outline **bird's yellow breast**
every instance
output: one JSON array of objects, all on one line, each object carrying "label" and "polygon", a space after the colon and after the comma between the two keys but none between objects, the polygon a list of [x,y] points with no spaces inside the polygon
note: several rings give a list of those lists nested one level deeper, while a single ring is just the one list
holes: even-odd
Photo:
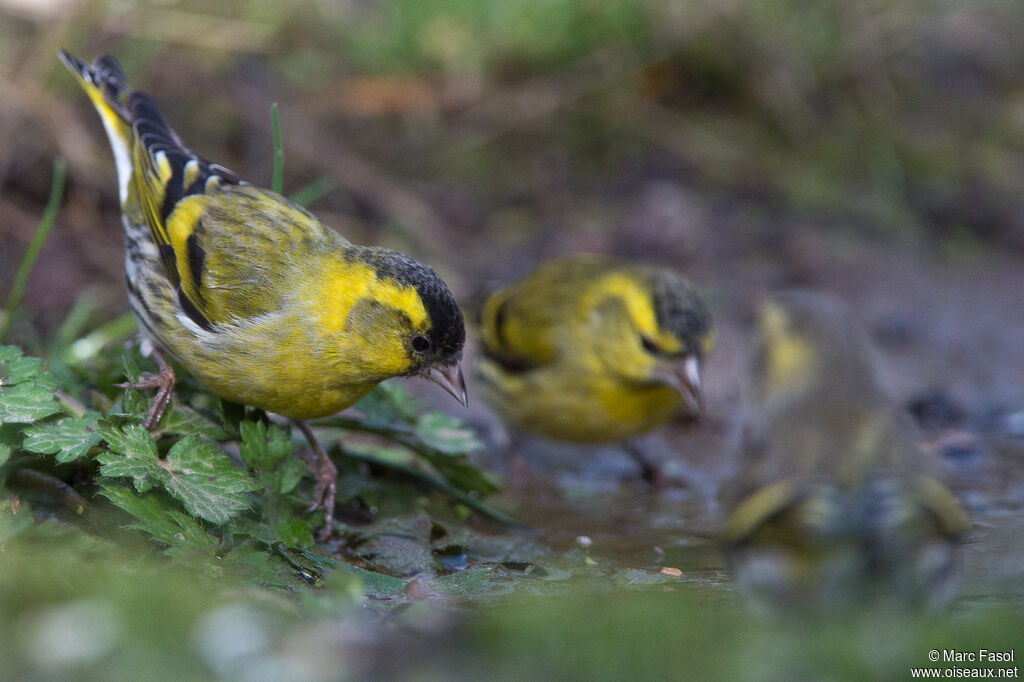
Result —
[{"label": "bird's yellow breast", "polygon": [[485,360],[481,364],[481,374],[489,401],[507,422],[518,428],[551,438],[582,443],[618,442],[644,433],[668,421],[682,406],[681,397],[672,389],[663,385],[640,385],[623,383],[600,368],[590,370],[567,363],[559,363],[523,374],[508,372],[493,362]]},{"label": "bird's yellow breast", "polygon": [[414,288],[379,275],[369,264],[346,259],[344,249],[309,255],[308,268],[298,272],[293,282],[281,282],[283,306],[275,313],[222,325],[214,332],[200,333],[181,327],[170,327],[164,345],[209,390],[229,400],[262,408],[291,417],[305,419],[333,414],[352,405],[383,379],[408,372],[411,364],[402,336],[390,320],[396,315],[405,315],[413,324],[424,325],[428,316]]}]

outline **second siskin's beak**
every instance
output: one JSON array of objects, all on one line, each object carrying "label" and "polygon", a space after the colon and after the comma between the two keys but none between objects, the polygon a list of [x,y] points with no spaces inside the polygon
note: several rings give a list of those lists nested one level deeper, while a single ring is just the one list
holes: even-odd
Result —
[{"label": "second siskin's beak", "polygon": [[464,406],[468,406],[468,398],[460,358],[449,364],[436,365],[427,369],[423,374],[424,377],[440,386]]},{"label": "second siskin's beak", "polygon": [[697,414],[704,414],[704,403],[700,372],[700,358],[695,354],[689,354],[680,359],[665,362],[656,369],[656,374],[659,379],[677,391],[683,398],[690,410]]}]

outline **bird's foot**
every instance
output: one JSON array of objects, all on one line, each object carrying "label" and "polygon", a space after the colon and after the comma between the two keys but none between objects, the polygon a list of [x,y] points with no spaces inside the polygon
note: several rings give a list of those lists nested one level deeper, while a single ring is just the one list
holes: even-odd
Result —
[{"label": "bird's foot", "polygon": [[165,359],[161,351],[154,349],[153,356],[161,370],[156,374],[148,372],[142,374],[138,381],[115,384],[117,388],[133,388],[137,390],[143,390],[158,389],[148,412],[142,423],[147,430],[151,430],[159,423],[171,400],[176,383],[176,376],[172,367]]},{"label": "bird's foot", "polygon": [[313,493],[313,499],[307,511],[313,511],[322,507],[324,511],[324,525],[318,532],[316,538],[319,542],[326,541],[333,531],[333,519],[335,506],[338,471],[335,465],[320,445],[307,423],[296,420],[294,422],[303,433],[310,445],[312,455],[306,459],[307,465],[317,480]]}]

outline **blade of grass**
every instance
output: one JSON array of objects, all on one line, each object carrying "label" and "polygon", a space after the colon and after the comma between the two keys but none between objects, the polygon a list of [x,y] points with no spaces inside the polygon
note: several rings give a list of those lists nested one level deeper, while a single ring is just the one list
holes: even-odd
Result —
[{"label": "blade of grass", "polygon": [[50,192],[44,212],[30,244],[17,270],[7,301],[4,319],[0,328],[0,343],[4,342],[15,317],[16,317],[29,275],[54,223],[62,199],[66,172],[65,162],[59,158],[54,161]]},{"label": "blade of grass", "polygon": [[48,358],[56,357],[66,352],[68,347],[82,333],[96,309],[96,302],[92,296],[87,293],[78,297],[60,325],[52,335],[48,345],[47,354]]},{"label": "blade of grass", "polygon": [[113,320],[102,325],[85,336],[78,339],[69,345],[62,357],[63,361],[69,364],[79,364],[96,355],[102,348],[108,344],[131,336],[137,330],[137,322],[134,314],[129,312],[124,314]]},{"label": "blade of grass", "polygon": [[338,183],[327,177],[322,177],[315,180],[293,193],[290,198],[294,203],[307,208],[312,204],[336,189]]},{"label": "blade of grass", "polygon": [[271,190],[279,194],[283,192],[284,154],[279,119],[278,106],[276,102],[271,104],[271,120],[273,135],[273,171],[272,175]]}]

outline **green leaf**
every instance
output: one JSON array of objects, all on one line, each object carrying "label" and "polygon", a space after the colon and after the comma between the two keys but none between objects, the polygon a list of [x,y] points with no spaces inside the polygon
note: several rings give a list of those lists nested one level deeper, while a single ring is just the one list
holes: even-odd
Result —
[{"label": "green leaf", "polygon": [[[272,423],[246,420],[239,424],[240,439],[239,449],[242,459],[254,472],[264,491],[257,501],[261,520],[253,523],[254,528],[249,530],[248,534],[268,544],[282,542],[290,546],[305,546],[313,544],[308,517],[302,520],[293,518],[295,501],[284,496],[293,490],[306,472],[306,465],[294,456],[294,445],[289,436],[288,430]],[[243,518],[236,524],[239,532],[245,533]]]},{"label": "green leaf", "polygon": [[307,470],[305,464],[293,455],[295,447],[286,430],[275,424],[268,425],[264,422],[243,421],[240,425],[241,441],[239,446],[242,459],[250,468],[254,469],[263,485],[270,493],[285,494],[293,490]]},{"label": "green leaf", "polygon": [[168,492],[181,501],[189,512],[215,524],[223,524],[251,505],[245,493],[258,489],[259,485],[248,473],[232,464],[230,458],[216,447],[215,443],[193,434],[184,438],[173,445],[164,461],[159,463],[167,474],[162,481]]},{"label": "green leaf", "polygon": [[420,416],[415,427],[415,435],[425,444],[445,454],[460,454],[467,453],[482,449],[482,444],[472,429],[464,427],[459,419],[434,411]]},{"label": "green leaf", "polygon": [[466,492],[474,492],[482,496],[486,496],[500,492],[501,487],[488,473],[469,463],[463,455],[451,455],[431,449],[421,449],[420,454],[453,486]]},{"label": "green leaf", "polygon": [[305,518],[293,518],[281,519],[275,526],[262,521],[257,521],[248,516],[244,516],[232,520],[228,527],[235,536],[247,536],[259,542],[269,546],[280,543],[290,547],[304,548],[314,546],[315,542],[312,533],[312,520],[317,515],[306,515]]},{"label": "green leaf", "polygon": [[23,448],[31,452],[56,455],[57,462],[66,463],[85,456],[93,446],[97,445],[103,439],[97,428],[98,413],[88,413],[84,418],[66,418],[53,423],[38,424],[26,429]]},{"label": "green leaf", "polygon": [[358,577],[363,585],[364,591],[368,596],[379,597],[393,596],[400,593],[406,584],[405,580],[368,570],[348,564],[343,563],[336,567],[337,571]]},{"label": "green leaf", "polygon": [[53,397],[53,388],[32,382],[20,384],[0,391],[0,423],[28,423],[44,418],[60,411],[59,407]]},{"label": "green leaf", "polygon": [[195,434],[202,435],[212,439],[218,440],[226,438],[227,434],[223,428],[213,420],[201,413],[191,408],[173,403],[162,419],[162,433],[168,435],[181,435],[185,436]]},{"label": "green leaf", "polygon": [[13,386],[33,379],[43,373],[42,360],[32,357],[24,357],[21,349],[16,346],[0,346],[0,387],[7,386]]},{"label": "green leaf", "polygon": [[43,370],[41,360],[30,357],[23,357],[22,351],[14,346],[0,346],[0,423],[29,423],[53,414],[59,411],[59,407],[53,397],[53,392],[56,388],[56,383],[52,377]]},{"label": "green leaf", "polygon": [[[370,462],[402,473],[448,494],[455,498],[468,507],[507,525],[520,525],[516,520],[504,513],[483,503],[475,496],[443,480],[438,479],[437,475],[402,463],[382,460],[370,452],[362,450],[361,443],[358,449],[348,446],[343,452],[350,457]],[[483,474],[470,465],[462,464],[472,471],[466,475],[466,479],[480,486],[479,494],[490,494],[490,490],[500,489],[497,484],[485,478]],[[436,458],[444,460],[455,460],[451,456],[437,454]],[[367,491],[363,490],[360,494],[365,498]]]},{"label": "green leaf", "polygon": [[507,579],[495,579],[495,573],[494,566],[476,566],[444,576],[437,577],[430,581],[430,586],[436,591],[442,594],[453,595],[467,595],[483,593],[487,587],[498,594],[511,592],[512,588]]},{"label": "green leaf", "polygon": [[218,540],[211,535],[193,518],[176,510],[170,509],[171,500],[154,494],[140,495],[122,485],[109,481],[101,481],[101,494],[136,520],[127,527],[147,533],[156,540],[171,546],[189,549],[197,549],[217,546]]},{"label": "green leaf", "polygon": [[293,583],[299,584],[299,580],[294,574],[294,570],[278,557],[271,555],[268,551],[259,549],[248,544],[243,544],[235,547],[222,557],[225,567],[231,566],[235,572],[245,577],[248,581],[259,584],[281,586]]},{"label": "green leaf", "polygon": [[355,408],[364,414],[363,421],[370,427],[386,427],[398,422],[413,423],[417,417],[420,409],[419,402],[413,397],[399,384],[392,382],[385,382],[380,384],[372,391],[355,404]]},{"label": "green leaf", "polygon": [[246,410],[245,406],[221,399],[217,398],[212,406],[220,418],[223,427],[228,431],[231,438],[236,440],[240,437],[238,429],[241,421],[245,418]]},{"label": "green leaf", "polygon": [[141,369],[138,361],[138,357],[135,353],[127,352],[123,356],[123,366],[124,374],[128,382],[133,383],[137,382],[141,375]]},{"label": "green leaf", "polygon": [[417,465],[417,457],[413,451],[404,447],[399,447],[373,442],[356,442],[349,446],[345,447],[345,453],[352,452],[371,457],[377,462],[395,465],[399,467],[412,467]]},{"label": "green leaf", "polygon": [[101,465],[100,472],[102,476],[131,478],[137,490],[141,493],[151,489],[159,475],[157,446],[149,432],[140,424],[134,423],[118,426],[108,419],[101,419],[96,423],[100,434],[107,443],[109,450],[100,453],[97,458]]},{"label": "green leaf", "polygon": [[309,522],[302,519],[294,518],[281,521],[278,525],[277,530],[280,541],[291,547],[312,547],[315,543]]},{"label": "green leaf", "polygon": [[405,580],[361,568],[345,562],[335,560],[312,549],[296,549],[294,553],[313,563],[321,572],[334,571],[353,576],[358,577],[363,585],[365,594],[376,597],[392,596],[399,593],[407,585]]},{"label": "green leaf", "polygon": [[168,515],[167,510],[156,495],[141,495],[120,484],[109,481],[100,481],[102,488],[98,493],[136,519],[135,523],[129,526],[143,531],[162,541],[171,542],[180,529],[177,523]]},{"label": "green leaf", "polygon": [[276,473],[278,477],[276,484],[276,488],[277,492],[283,495],[292,492],[296,487],[301,479],[309,472],[308,468],[304,462],[298,458],[293,456],[292,458],[280,464]]},{"label": "green leaf", "polygon": [[256,469],[270,469],[278,462],[291,455],[293,447],[287,433],[282,428],[275,424],[271,424],[269,428],[265,422],[243,421],[240,426],[241,441],[239,445],[241,457],[248,467]]},{"label": "green leaf", "polygon": [[[146,398],[136,389],[130,387],[125,389],[118,411],[112,411],[108,414],[118,414],[141,419],[149,409]],[[141,375],[141,370],[139,366],[137,353],[126,352],[123,356],[124,377],[128,383],[133,383],[138,381]]]},{"label": "green leaf", "polygon": [[245,515],[234,518],[224,526],[224,537],[232,538],[245,536],[268,546],[281,541],[276,532],[267,524]]}]

